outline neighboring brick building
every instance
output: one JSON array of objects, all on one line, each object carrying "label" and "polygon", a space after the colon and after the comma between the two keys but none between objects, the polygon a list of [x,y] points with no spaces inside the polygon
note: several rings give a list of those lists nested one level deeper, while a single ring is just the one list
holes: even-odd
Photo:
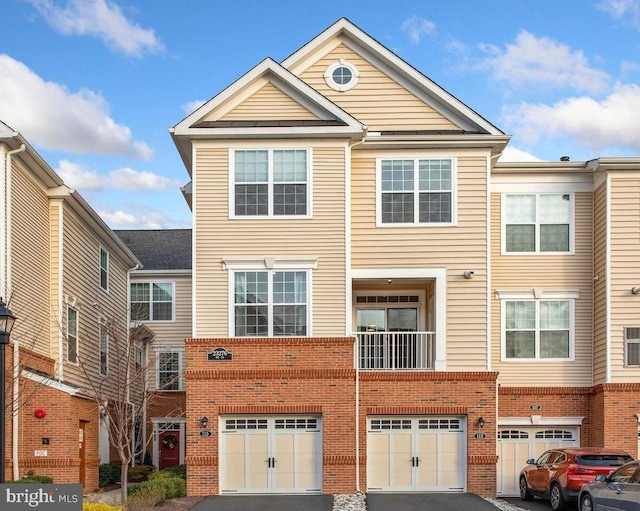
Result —
[{"label": "neighboring brick building", "polygon": [[450,491],[468,491],[490,496],[517,494],[517,475],[525,460],[557,445],[611,445],[638,455],[640,352],[638,257],[640,242],[628,229],[639,229],[640,158],[603,158],[588,162],[497,163],[510,137],[348,21],[342,18],[280,63],[267,58],[170,130],[192,181],[183,190],[193,213],[193,337],[186,340],[186,427],[188,492],[194,494]]}]

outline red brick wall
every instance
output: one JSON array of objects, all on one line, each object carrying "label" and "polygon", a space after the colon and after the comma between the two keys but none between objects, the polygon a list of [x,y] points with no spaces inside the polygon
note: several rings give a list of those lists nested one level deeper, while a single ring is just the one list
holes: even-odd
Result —
[{"label": "red brick wall", "polygon": [[[349,338],[281,338],[274,339],[194,339],[186,341],[187,438],[188,493],[196,496],[219,493],[218,468],[218,419],[220,415],[247,414],[321,414],[323,421],[323,493],[343,493],[356,491],[355,372],[353,365],[353,340]],[[468,415],[468,491],[494,497],[496,484],[495,402],[497,373],[451,373],[414,372],[408,373],[360,373],[360,488],[366,488],[366,415],[421,414]],[[207,353],[218,347],[223,347],[233,353],[232,361],[207,361]],[[199,418],[208,416],[212,437],[199,437]],[[472,436],[478,431],[477,418],[485,417],[485,439],[476,439]]]},{"label": "red brick wall", "polygon": [[638,419],[637,415],[640,411],[640,383],[627,383],[625,384],[602,384],[594,387],[594,391],[592,407],[592,416],[597,419],[599,435],[601,427],[602,441],[601,445],[623,449],[635,458],[639,456],[638,449]]}]

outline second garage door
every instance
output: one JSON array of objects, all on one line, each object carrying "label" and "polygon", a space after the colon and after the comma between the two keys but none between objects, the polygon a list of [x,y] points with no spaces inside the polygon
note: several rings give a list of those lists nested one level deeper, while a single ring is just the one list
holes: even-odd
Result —
[{"label": "second garage door", "polygon": [[274,417],[256,416],[252,417],[221,417],[220,462],[221,493],[321,493],[321,417],[308,417],[296,416]]},{"label": "second garage door", "polygon": [[519,494],[518,482],[520,470],[525,466],[528,459],[539,457],[545,450],[561,447],[574,447],[579,446],[579,427],[529,427],[511,426],[507,428],[498,429],[498,441],[497,494],[503,496],[515,496]]},{"label": "second garage door", "polygon": [[465,417],[395,417],[383,418],[376,417],[368,419],[367,455],[368,491],[404,492],[420,491],[460,492],[465,490],[466,474],[466,466]]}]

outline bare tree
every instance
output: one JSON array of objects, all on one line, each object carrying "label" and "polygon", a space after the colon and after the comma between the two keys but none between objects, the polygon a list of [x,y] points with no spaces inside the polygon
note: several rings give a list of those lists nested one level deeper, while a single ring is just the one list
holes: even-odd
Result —
[{"label": "bare tree", "polygon": [[[97,356],[93,350],[78,350],[77,359],[89,387],[91,397],[95,402],[102,416],[108,420],[109,436],[110,445],[117,451],[121,467],[121,481],[122,503],[126,506],[129,468],[137,457],[142,458],[153,436],[148,435],[146,439],[136,438],[136,424],[142,424],[146,417],[146,411],[150,405],[162,400],[165,389],[171,388],[173,381],[166,379],[157,384],[150,384],[151,375],[155,374],[155,360],[151,357],[142,357],[153,338],[153,332],[142,323],[131,326],[126,318],[108,318],[101,314],[101,327],[99,335]],[[168,414],[176,418],[184,415],[184,411],[178,407]],[[108,346],[108,350],[100,349],[102,345]]]}]

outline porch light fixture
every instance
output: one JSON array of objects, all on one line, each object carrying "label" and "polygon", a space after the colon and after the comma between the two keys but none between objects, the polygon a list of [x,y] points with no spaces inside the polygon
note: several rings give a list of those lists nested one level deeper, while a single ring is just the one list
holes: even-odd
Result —
[{"label": "porch light fixture", "polygon": [[463,274],[464,278],[467,279],[472,279],[474,276],[475,272],[472,270],[466,270]]},{"label": "porch light fixture", "polygon": [[202,428],[206,428],[208,423],[208,418],[205,416],[200,419],[200,424]]},{"label": "porch light fixture", "polygon": [[1,384],[0,391],[0,484],[5,483],[5,421],[6,417],[5,408],[5,386],[6,382],[5,369],[5,351],[6,346],[10,341],[10,335],[16,318],[10,310],[6,306],[5,302],[0,297],[0,380]]},{"label": "porch light fixture", "polygon": [[485,423],[485,421],[483,417],[480,417],[477,422],[479,427],[482,428],[484,427]]},{"label": "porch light fixture", "polygon": [[631,293],[635,295],[640,294],[640,286],[639,286],[632,287],[631,292]]}]

